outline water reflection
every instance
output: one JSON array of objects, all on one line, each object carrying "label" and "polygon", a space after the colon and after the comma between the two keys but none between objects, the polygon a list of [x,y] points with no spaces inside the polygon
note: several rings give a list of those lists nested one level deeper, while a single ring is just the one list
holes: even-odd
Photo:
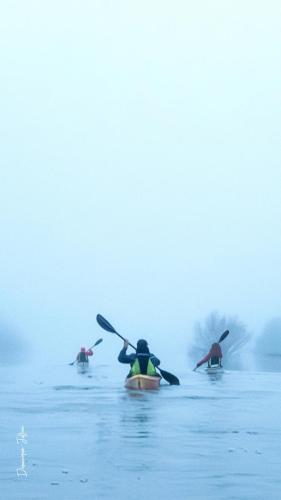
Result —
[{"label": "water reflection", "polygon": [[208,377],[208,380],[212,383],[214,383],[221,380],[223,376],[224,371],[223,368],[217,369],[217,370],[210,368],[206,368],[206,370],[205,370]]},{"label": "water reflection", "polygon": [[150,394],[136,391],[129,391],[125,396],[121,398],[120,406],[122,410],[120,413],[120,424],[122,437],[127,440],[136,440],[137,444],[142,445],[143,440],[151,439],[155,435],[153,430],[156,424],[155,421],[156,415],[155,413],[156,407],[155,393]]},{"label": "water reflection", "polygon": [[223,376],[223,372],[220,372],[216,373],[208,373],[208,378],[211,383],[214,383],[221,380]]}]

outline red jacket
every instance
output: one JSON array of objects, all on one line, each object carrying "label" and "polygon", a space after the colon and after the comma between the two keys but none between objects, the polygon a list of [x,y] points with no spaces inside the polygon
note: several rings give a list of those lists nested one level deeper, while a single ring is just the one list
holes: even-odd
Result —
[{"label": "red jacket", "polygon": [[213,344],[209,352],[202,360],[198,362],[196,366],[199,367],[203,364],[207,362],[213,357],[215,357],[222,358],[223,356],[220,345],[218,343],[214,343],[216,344]]}]

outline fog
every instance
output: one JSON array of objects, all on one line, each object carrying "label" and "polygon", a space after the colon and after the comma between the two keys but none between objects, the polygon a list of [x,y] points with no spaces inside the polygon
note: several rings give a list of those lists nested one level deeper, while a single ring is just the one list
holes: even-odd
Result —
[{"label": "fog", "polygon": [[8,326],[7,324],[0,323],[0,359],[1,365],[12,365],[20,363],[20,364],[27,360],[31,360],[30,359],[32,355],[32,351],[26,340],[22,337],[15,327]]},{"label": "fog", "polygon": [[270,371],[281,371],[281,320],[280,316],[272,319],[266,323],[260,334],[257,338],[255,344],[255,356],[258,361],[258,367],[263,370]]},{"label": "fog", "polygon": [[105,337],[99,353],[111,363],[115,362],[121,341],[100,330],[95,321],[96,313],[102,313],[132,344],[140,337],[147,338],[151,348],[171,370],[175,366],[186,366],[186,349],[192,338],[194,323],[201,321],[214,309],[227,316],[238,316],[254,336],[261,332],[265,323],[279,314],[281,235],[279,229],[280,214],[280,47],[280,2],[225,2],[221,0],[190,2],[67,1],[42,3],[18,0],[1,5],[0,26],[1,70],[0,87],[1,111],[1,164],[0,205],[1,249],[0,269],[1,285],[0,320],[12,328],[15,323],[22,338],[40,355],[71,360],[81,345],[90,345],[99,337]]}]

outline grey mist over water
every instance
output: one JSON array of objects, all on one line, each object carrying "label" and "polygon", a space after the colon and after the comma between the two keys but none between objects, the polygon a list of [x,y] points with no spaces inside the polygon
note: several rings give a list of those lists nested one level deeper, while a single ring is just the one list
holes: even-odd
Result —
[{"label": "grey mist over water", "polygon": [[[280,160],[279,133],[280,104],[279,95],[280,68],[276,61],[280,52],[279,3],[271,1],[265,5],[253,3],[200,2],[195,6],[179,1],[174,6],[158,1],[133,5],[129,2],[50,2],[46,5],[16,1],[1,7],[1,49],[5,55],[1,65],[1,172],[0,195],[1,257],[1,319],[10,327],[19,331],[36,351],[42,349],[51,356],[69,355],[83,344],[90,345],[99,333],[95,324],[95,313],[102,313],[133,341],[140,337],[147,337],[153,350],[158,350],[161,358],[174,357],[183,367],[194,324],[215,309],[222,314],[238,315],[256,335],[279,310],[280,256]],[[109,338],[105,349],[113,357],[120,345]]]}]

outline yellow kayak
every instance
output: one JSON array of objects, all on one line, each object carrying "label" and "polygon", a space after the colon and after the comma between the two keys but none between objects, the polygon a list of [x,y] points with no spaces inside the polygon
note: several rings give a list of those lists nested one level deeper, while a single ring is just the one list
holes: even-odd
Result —
[{"label": "yellow kayak", "polygon": [[139,374],[125,379],[125,387],[129,389],[152,390],[159,389],[161,377],[159,376],[151,376]]}]

